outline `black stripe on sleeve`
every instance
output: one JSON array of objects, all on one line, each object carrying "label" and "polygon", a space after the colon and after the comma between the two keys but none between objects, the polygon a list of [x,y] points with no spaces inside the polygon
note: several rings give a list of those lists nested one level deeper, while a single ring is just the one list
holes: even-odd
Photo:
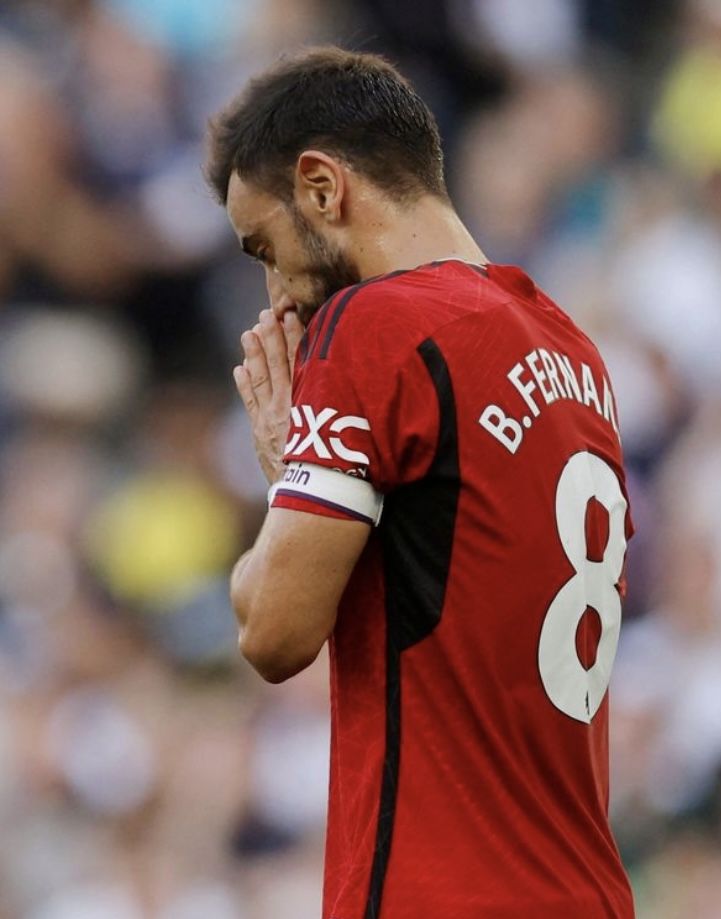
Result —
[{"label": "black stripe on sleeve", "polygon": [[308,356],[309,340],[307,329],[302,337],[297,350],[295,361],[301,367],[306,361]]},{"label": "black stripe on sleeve", "polygon": [[325,335],[319,354],[319,359],[326,359],[333,335],[343,313],[354,295],[366,286],[376,283],[389,280],[400,275],[408,273],[408,269],[401,269],[376,277],[370,278],[346,290],[334,312],[327,324]]},{"label": "black stripe on sleeve", "polygon": [[347,289],[328,321],[322,345],[319,352],[319,359],[327,359],[328,351],[337,325],[345,309],[353,296],[369,282],[367,281]]},{"label": "black stripe on sleeve", "polygon": [[310,358],[322,333],[324,323],[331,308],[337,299],[337,295],[332,295],[318,310],[312,317],[299,345],[296,360],[301,365],[305,364]]},{"label": "black stripe on sleeve", "polygon": [[455,400],[448,366],[438,345],[430,338],[417,348],[436,391],[440,422],[435,456],[428,472],[421,480],[398,488],[387,495],[379,530],[382,539],[386,590],[387,640],[386,656],[386,745],[382,776],[375,848],[364,919],[379,919],[383,889],[391,852],[401,757],[402,652],[430,636],[441,619],[450,569],[460,491],[460,474]]}]

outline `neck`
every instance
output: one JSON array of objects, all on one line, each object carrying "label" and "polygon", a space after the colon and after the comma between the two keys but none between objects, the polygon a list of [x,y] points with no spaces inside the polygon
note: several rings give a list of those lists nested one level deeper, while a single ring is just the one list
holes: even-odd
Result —
[{"label": "neck", "polygon": [[361,239],[356,239],[355,252],[357,266],[363,279],[399,270],[407,270],[434,261],[446,259],[457,259],[481,265],[488,261],[450,204],[434,196],[428,195],[410,205],[375,202],[368,207],[368,218],[363,224],[368,228]]}]

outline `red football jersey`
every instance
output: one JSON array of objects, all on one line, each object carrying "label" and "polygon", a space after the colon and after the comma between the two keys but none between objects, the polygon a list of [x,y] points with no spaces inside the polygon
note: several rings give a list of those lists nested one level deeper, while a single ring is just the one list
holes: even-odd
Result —
[{"label": "red football jersey", "polygon": [[608,684],[620,628],[622,572],[630,523],[613,395],[606,369],[593,343],[520,269],[447,260],[379,277],[340,292],[314,316],[302,344],[295,369],[291,434],[284,457],[289,467],[271,502],[277,507],[368,521],[374,529],[346,589],[330,644],[332,727],[330,792],[323,919],[628,919],[634,915],[630,888],[608,825]]}]

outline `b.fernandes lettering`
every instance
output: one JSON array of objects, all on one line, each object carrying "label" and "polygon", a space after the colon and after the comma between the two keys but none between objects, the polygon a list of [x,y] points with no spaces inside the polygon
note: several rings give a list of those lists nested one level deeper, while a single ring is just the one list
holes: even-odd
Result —
[{"label": "b.fernandes lettering", "polygon": [[597,379],[588,364],[581,362],[577,372],[567,355],[539,347],[530,352],[510,369],[506,376],[512,387],[503,404],[489,403],[481,412],[477,423],[513,455],[519,450],[526,436],[546,407],[563,400],[570,400],[593,410],[609,423],[620,440],[615,404],[609,381],[605,375]]}]

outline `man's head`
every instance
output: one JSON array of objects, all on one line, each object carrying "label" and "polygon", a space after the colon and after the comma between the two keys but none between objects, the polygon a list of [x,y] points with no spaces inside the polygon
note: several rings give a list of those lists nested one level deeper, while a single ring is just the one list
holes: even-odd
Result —
[{"label": "man's head", "polygon": [[245,251],[264,262],[274,294],[296,304],[304,323],[334,291],[361,280],[355,256],[368,220],[367,202],[387,202],[389,207],[412,203],[427,194],[446,200],[441,148],[437,127],[430,111],[400,74],[382,58],[330,48],[311,50],[282,62],[250,82],[245,92],[211,122],[207,179],[219,201],[225,205]]}]

